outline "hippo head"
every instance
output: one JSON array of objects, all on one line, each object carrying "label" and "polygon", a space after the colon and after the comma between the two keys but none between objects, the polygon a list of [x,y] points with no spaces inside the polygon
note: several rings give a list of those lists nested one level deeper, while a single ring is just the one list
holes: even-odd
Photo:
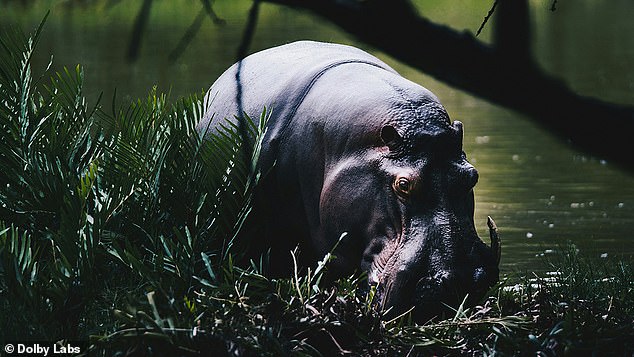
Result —
[{"label": "hippo head", "polygon": [[[497,247],[489,247],[478,237],[474,223],[474,187],[478,180],[478,172],[467,160],[462,148],[463,126],[458,120],[451,123],[443,107],[434,99],[413,107],[399,107],[391,117],[372,128],[372,149],[360,152],[343,164],[325,184],[321,199],[323,218],[338,221],[339,231],[347,230],[349,235],[336,252],[340,265],[349,265],[351,260],[361,261],[360,268],[367,273],[370,285],[376,284],[379,305],[390,316],[395,316],[414,307],[413,316],[418,321],[424,321],[451,307],[457,308],[468,294],[468,305],[477,302],[498,279],[499,252]],[[327,217],[328,212],[338,212],[337,217]],[[332,209],[337,206],[348,209]]]}]

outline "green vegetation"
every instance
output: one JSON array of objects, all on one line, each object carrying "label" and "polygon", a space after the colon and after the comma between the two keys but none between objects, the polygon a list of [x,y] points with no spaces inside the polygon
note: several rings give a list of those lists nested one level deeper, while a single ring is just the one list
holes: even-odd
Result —
[{"label": "green vegetation", "polygon": [[167,97],[152,91],[147,99],[121,106],[114,98],[111,105],[88,106],[82,94],[82,68],[57,74],[32,72],[30,61],[42,26],[29,38],[13,31],[0,37],[0,340],[90,340],[91,355],[113,355],[120,351],[138,355],[195,355],[199,352],[233,355],[494,355],[554,355],[597,352],[630,355],[634,350],[634,265],[625,262],[584,260],[572,246],[551,263],[553,275],[525,277],[500,283],[478,307],[457,310],[454,316],[420,325],[413,324],[407,315],[388,321],[381,318],[363,276],[351,276],[331,286],[321,283],[322,272],[328,267],[329,255],[314,269],[296,270],[286,279],[271,279],[262,274],[264,263],[241,264],[235,238],[250,211],[251,193],[259,178],[255,168],[267,113],[247,128],[257,144],[250,162],[242,159],[239,129],[228,124],[223,132],[206,141],[194,129],[204,110],[199,95],[168,103]]}]

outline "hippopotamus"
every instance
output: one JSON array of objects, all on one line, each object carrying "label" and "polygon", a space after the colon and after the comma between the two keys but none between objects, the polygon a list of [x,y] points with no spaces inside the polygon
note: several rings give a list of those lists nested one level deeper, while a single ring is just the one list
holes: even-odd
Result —
[{"label": "hippopotamus", "polygon": [[383,61],[357,48],[345,45],[305,41],[300,41],[264,50],[240,60],[221,75],[210,88],[205,98],[205,112],[198,126],[199,132],[214,132],[230,121],[236,126],[244,125],[244,117],[258,118],[265,108],[270,114],[261,144],[258,170],[266,176],[259,184],[253,215],[260,218],[261,228],[250,235],[248,245],[270,247],[270,264],[293,271],[290,250],[298,244],[302,257],[299,264],[309,266],[319,261],[340,241],[327,268],[329,276],[335,278],[358,272],[366,273],[369,286],[376,286],[379,307],[392,315],[413,309],[414,317],[420,320],[434,316],[442,306],[458,306],[467,294],[469,303],[477,302],[498,279],[499,252],[483,243],[474,228],[474,189],[479,173],[468,161],[462,148],[463,123],[451,120],[437,97],[427,89],[403,77]]}]

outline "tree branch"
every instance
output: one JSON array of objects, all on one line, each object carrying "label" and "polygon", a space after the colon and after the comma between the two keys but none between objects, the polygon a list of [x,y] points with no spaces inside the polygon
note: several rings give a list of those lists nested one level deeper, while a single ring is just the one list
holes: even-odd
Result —
[{"label": "tree branch", "polygon": [[141,40],[145,31],[150,13],[151,8],[152,4],[152,0],[144,0],[141,8],[136,18],[130,40],[126,57],[129,62],[134,62],[137,60],[141,44]]},{"label": "tree branch", "polygon": [[504,55],[499,51],[475,39],[471,34],[458,32],[448,27],[435,24],[417,14],[408,1],[368,0],[364,1],[340,0],[264,0],[273,3],[308,10],[332,22],[361,40],[422,71],[448,84],[495,103],[527,114],[562,138],[570,141],[582,149],[630,168],[634,168],[634,107],[617,105],[578,95],[570,90],[564,83],[546,74],[529,58],[517,59]]},{"label": "tree branch", "polygon": [[498,4],[498,0],[495,0],[491,8],[488,12],[480,26],[476,32],[475,36],[478,37],[481,33],[485,26],[488,22],[494,13],[496,8]]}]

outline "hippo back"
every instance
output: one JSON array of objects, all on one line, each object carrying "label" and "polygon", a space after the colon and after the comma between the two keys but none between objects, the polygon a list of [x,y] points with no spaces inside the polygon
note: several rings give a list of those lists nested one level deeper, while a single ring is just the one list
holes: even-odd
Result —
[{"label": "hippo back", "polygon": [[344,64],[359,63],[374,66],[398,75],[392,68],[377,58],[359,49],[350,46],[310,41],[299,41],[257,52],[234,64],[217,79],[207,93],[204,105],[206,109],[203,118],[198,125],[199,132],[214,132],[225,119],[236,122],[236,117],[245,113],[252,118],[258,118],[265,108],[272,112],[267,127],[267,143],[278,138],[283,132],[306,96],[320,77],[331,69]]}]

